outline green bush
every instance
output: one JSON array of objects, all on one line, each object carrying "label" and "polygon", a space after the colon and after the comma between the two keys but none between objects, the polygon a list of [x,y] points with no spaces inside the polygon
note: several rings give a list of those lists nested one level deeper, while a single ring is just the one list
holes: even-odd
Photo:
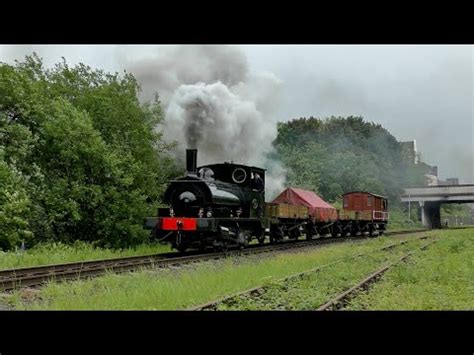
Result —
[{"label": "green bush", "polygon": [[155,213],[167,181],[176,169],[172,160],[167,153],[169,147],[162,142],[158,127],[162,120],[161,106],[157,97],[153,102],[142,104],[138,101],[139,85],[131,74],[111,74],[82,65],[70,68],[64,60],[52,69],[45,69],[37,56],[33,55],[14,65],[0,64],[0,148],[3,156],[0,165],[2,197],[1,204],[2,217],[1,248],[6,249],[18,244],[23,237],[29,237],[28,243],[33,244],[47,240],[70,242],[75,240],[92,241],[99,245],[117,247],[139,244],[147,240],[149,233],[142,228],[143,217]]},{"label": "green bush", "polygon": [[20,175],[9,167],[3,159],[1,149],[0,152],[0,240],[0,249],[9,249],[19,244],[22,240],[29,239],[32,235],[28,221],[28,214],[31,206],[29,198]]}]

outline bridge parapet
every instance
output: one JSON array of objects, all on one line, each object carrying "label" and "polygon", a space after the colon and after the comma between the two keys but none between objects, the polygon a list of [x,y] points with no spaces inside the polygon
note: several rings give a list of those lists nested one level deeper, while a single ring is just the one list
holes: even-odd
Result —
[{"label": "bridge parapet", "polygon": [[404,189],[404,193],[401,198],[402,202],[432,201],[447,202],[474,202],[474,184],[470,184],[466,185],[433,186],[422,188],[408,188]]}]

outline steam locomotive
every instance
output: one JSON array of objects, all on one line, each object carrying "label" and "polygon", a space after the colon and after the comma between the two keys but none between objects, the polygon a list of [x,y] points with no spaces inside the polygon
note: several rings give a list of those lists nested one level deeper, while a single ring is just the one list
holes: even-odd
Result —
[{"label": "steam locomotive", "polygon": [[[263,245],[268,237],[270,243],[280,242],[286,238],[297,239],[304,234],[308,240],[316,236],[325,237],[368,234],[373,236],[382,234],[388,221],[387,201],[385,197],[365,192],[351,192],[343,195],[344,207],[341,212],[324,202],[329,208],[318,207],[317,202],[318,197],[312,192],[296,189],[283,192],[279,198],[270,203],[265,203],[265,169],[228,162],[197,167],[197,149],[187,149],[186,154],[186,176],[171,181],[164,194],[164,202],[171,207],[158,209],[158,217],[150,217],[145,219],[145,227],[151,230],[153,238],[182,252],[190,248],[202,250],[209,248],[216,250],[225,250],[230,247],[246,247],[254,238]],[[302,191],[308,195],[301,197]],[[308,194],[313,194],[312,200]]]}]

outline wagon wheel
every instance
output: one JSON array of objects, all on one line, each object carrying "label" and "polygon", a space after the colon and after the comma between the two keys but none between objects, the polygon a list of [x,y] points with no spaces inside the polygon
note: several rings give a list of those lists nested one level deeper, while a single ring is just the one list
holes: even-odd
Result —
[{"label": "wagon wheel", "polygon": [[289,236],[292,239],[297,240],[299,238],[300,234],[300,232],[298,228],[294,228],[294,229],[290,231]]},{"label": "wagon wheel", "polygon": [[379,235],[376,229],[372,228],[370,228],[369,231],[369,236],[371,237],[375,237]]},{"label": "wagon wheel", "polygon": [[281,234],[281,232],[277,226],[272,225],[270,229],[270,243],[273,244],[277,243],[280,238],[279,239],[279,234]]},{"label": "wagon wheel", "polygon": [[307,222],[304,229],[305,237],[306,240],[311,240],[313,236],[313,226],[311,222]]}]

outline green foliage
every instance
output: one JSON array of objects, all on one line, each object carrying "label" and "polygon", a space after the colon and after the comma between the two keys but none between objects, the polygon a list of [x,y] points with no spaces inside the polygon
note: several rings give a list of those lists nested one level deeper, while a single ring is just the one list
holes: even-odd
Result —
[{"label": "green foliage", "polygon": [[235,298],[229,305],[223,304],[219,306],[217,310],[313,310],[317,309],[331,299],[348,289],[371,273],[389,260],[395,260],[409,250],[422,243],[418,241],[411,241],[408,245],[398,246],[389,253],[375,249],[370,252],[370,257],[366,256],[353,258],[354,254],[349,257],[341,258],[341,261],[335,264],[325,266],[318,272],[309,272],[299,277],[291,278],[287,280],[279,280],[270,284],[265,287],[265,292],[257,296],[246,294]]},{"label": "green foliage", "polygon": [[142,228],[143,217],[154,213],[167,181],[175,169],[172,159],[167,155],[168,146],[162,142],[158,127],[162,120],[161,106],[158,97],[152,102],[141,104],[138,100],[139,85],[131,74],[108,74],[81,64],[71,69],[64,60],[52,69],[44,69],[40,59],[35,54],[14,66],[0,64],[0,147],[2,154],[0,169],[7,178],[2,179],[1,190],[17,192],[1,195],[8,199],[0,208],[7,210],[10,229],[0,233],[0,247],[7,248],[17,244],[22,236],[30,236],[30,244],[48,240],[69,242],[75,240],[93,241],[99,245],[121,247],[145,242],[149,233]]},{"label": "green foliage", "polygon": [[400,145],[390,133],[380,125],[366,122],[360,117],[352,117],[345,118],[333,117],[323,120],[312,118],[302,118],[278,124],[278,136],[274,143],[281,158],[289,170],[287,182],[288,186],[297,186],[313,190],[329,201],[335,201],[342,193],[358,190],[363,190],[388,196],[392,204],[397,205],[402,188],[409,186],[414,186],[423,182],[426,166],[416,165],[404,159]]},{"label": "green foliage", "polygon": [[122,249],[107,249],[95,247],[90,243],[77,240],[73,243],[66,244],[61,242],[47,242],[37,244],[33,247],[23,251],[23,250],[4,252],[0,251],[0,269],[9,269],[13,268],[33,266],[83,261],[130,256],[161,253],[170,251],[170,247],[155,243],[148,243]]},{"label": "green foliage", "polygon": [[425,251],[418,252],[410,257],[409,263],[401,263],[389,270],[380,282],[374,285],[370,292],[361,295],[352,301],[348,308],[350,310],[474,310],[474,229],[466,229],[465,230],[435,231],[439,239],[435,244],[430,245]]},{"label": "green foliage", "polygon": [[445,204],[441,205],[441,216],[443,217],[450,216],[467,217],[471,217],[471,209],[465,204],[457,204],[451,203],[449,204]]},{"label": "green foliage", "polygon": [[8,249],[19,244],[21,240],[27,239],[31,237],[31,233],[28,221],[28,214],[31,207],[29,198],[20,174],[8,166],[3,159],[3,153],[0,149],[0,240],[0,249]]},{"label": "green foliage", "polygon": [[412,204],[410,213],[410,217],[405,207],[390,209],[390,212],[388,228],[390,231],[414,229],[424,228],[420,220],[420,208],[416,204]]},{"label": "green foliage", "polygon": [[[39,291],[37,298],[33,300],[24,298],[21,290],[15,292],[7,301],[13,303],[17,309],[84,310],[136,309],[153,310],[169,310],[184,309],[264,284],[272,283],[272,281],[358,254],[372,251],[410,236],[382,237],[351,243],[334,244],[297,253],[283,253],[266,257],[256,256],[233,258],[207,263],[199,263],[188,268],[138,271],[132,274],[110,274],[93,279],[60,283],[51,282]],[[352,267],[347,267],[347,263],[342,263],[334,269],[334,275],[346,274]],[[334,290],[335,276],[325,279],[329,283],[318,287]],[[340,280],[346,284],[358,281],[359,275],[354,275],[358,277]]]}]

